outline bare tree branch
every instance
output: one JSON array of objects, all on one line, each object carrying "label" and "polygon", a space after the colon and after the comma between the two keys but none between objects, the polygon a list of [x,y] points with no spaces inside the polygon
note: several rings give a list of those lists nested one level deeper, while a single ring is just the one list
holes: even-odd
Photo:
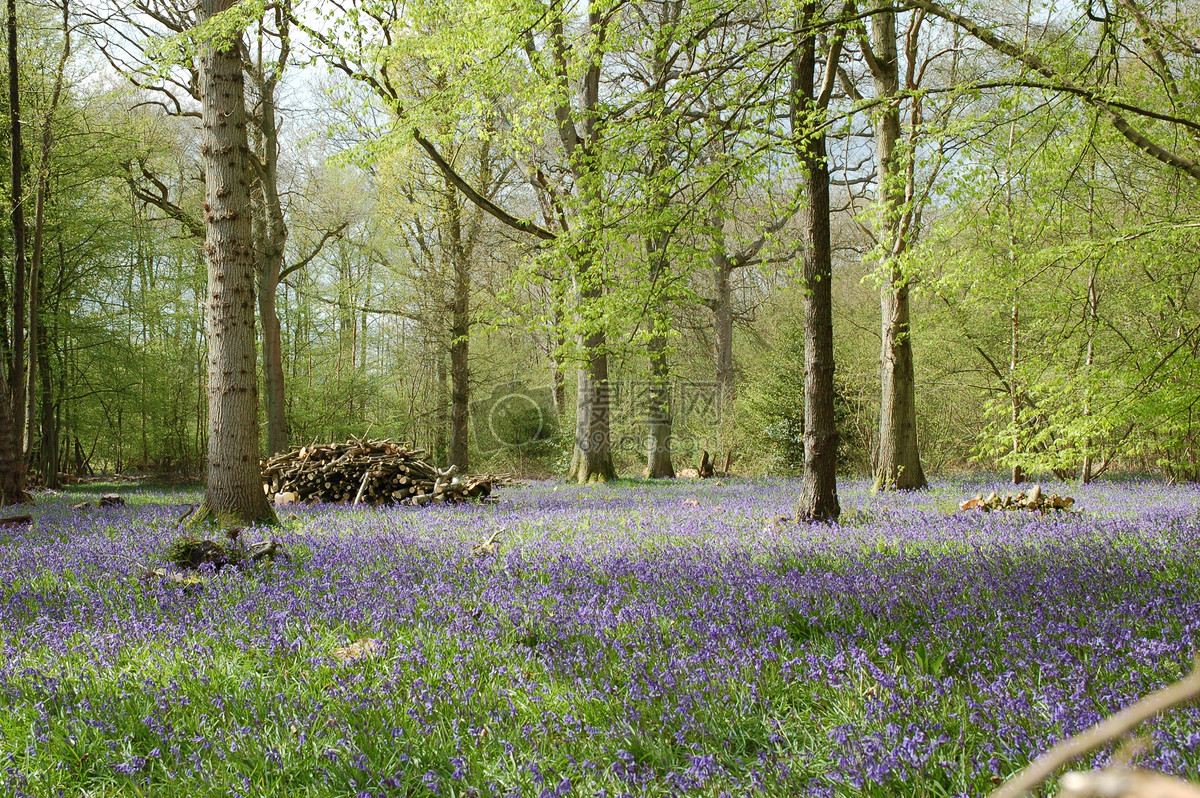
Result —
[{"label": "bare tree branch", "polygon": [[1062,75],[1041,57],[1006,39],[990,29],[978,23],[929,0],[906,0],[907,5],[939,17],[963,29],[988,46],[1018,61],[1031,70],[1050,80],[1056,85],[1081,97],[1099,109],[1119,133],[1138,148],[1152,157],[1187,174],[1200,182],[1200,162],[1179,154],[1153,141],[1132,125],[1119,111],[1116,105],[1094,88],[1082,86]]}]

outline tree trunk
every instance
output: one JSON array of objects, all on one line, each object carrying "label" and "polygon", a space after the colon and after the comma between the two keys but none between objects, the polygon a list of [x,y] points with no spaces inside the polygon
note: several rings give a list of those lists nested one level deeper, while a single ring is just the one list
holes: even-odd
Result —
[{"label": "tree trunk", "polygon": [[[564,294],[560,294],[560,289],[556,287],[551,298],[552,305],[551,326],[547,334],[547,354],[551,371],[551,385],[556,419],[560,419],[566,414],[566,378],[564,364],[561,358],[566,339],[564,332]],[[561,285],[567,281],[563,278]]]},{"label": "tree trunk", "polygon": [[[204,43],[199,57],[203,132],[201,150],[205,173],[205,248],[208,264],[207,325],[209,335],[208,398],[209,411],[207,484],[204,501],[195,522],[214,521],[220,524],[279,523],[263,492],[258,460],[258,408],[255,329],[255,263],[251,223],[247,127],[240,36],[219,49],[213,43]],[[235,0],[201,0],[200,23],[232,6]]]},{"label": "tree trunk", "polygon": [[39,314],[40,291],[42,286],[41,262],[44,216],[45,181],[43,176],[39,176],[37,194],[35,204],[35,220],[29,280],[29,311],[28,356],[26,403],[23,414],[26,429],[25,436],[25,458],[27,463],[32,462],[36,422],[36,393],[38,370],[39,329],[41,325]]},{"label": "tree trunk", "polygon": [[0,504],[9,505],[28,502],[31,498],[25,489],[25,477],[24,460],[19,438],[21,426],[15,415],[8,384],[0,368]]},{"label": "tree trunk", "polygon": [[[1087,339],[1085,365],[1085,397],[1083,407],[1083,415],[1088,418],[1091,414],[1091,385],[1090,381],[1094,360],[1094,341],[1096,324],[1098,320],[1098,295],[1096,287],[1096,270],[1094,265],[1088,279],[1088,300],[1086,316]],[[1080,475],[1081,484],[1090,484],[1093,478],[1093,466],[1092,441],[1090,437],[1085,440],[1085,450]]]},{"label": "tree trunk", "polygon": [[603,482],[615,479],[616,474],[611,455],[610,387],[608,380],[608,360],[605,348],[605,333],[601,331],[581,336],[580,344],[584,354],[584,362],[578,371],[576,435],[574,452],[568,478],[581,483]]},{"label": "tree trunk", "polygon": [[647,408],[649,430],[647,476],[651,478],[675,478],[671,454],[672,420],[670,389],[670,373],[667,348],[667,335],[660,325],[665,327],[666,319],[659,319],[647,345],[649,357],[651,383],[649,387]]},{"label": "tree trunk", "polygon": [[[824,128],[816,126],[815,116],[825,109],[818,107],[815,92],[816,68],[816,36],[804,36],[793,62],[793,100],[797,112],[792,115],[794,134],[804,131],[807,135],[798,154],[804,168],[805,191],[808,202],[803,280],[804,292],[804,466],[801,496],[797,510],[798,519],[813,521],[835,521],[841,515],[836,481],[838,437],[835,414],[835,371],[832,312],[832,251],[830,225],[830,182]],[[811,23],[817,11],[817,3],[808,3],[804,9],[801,19]],[[825,69],[834,69],[837,64],[827,64]]]},{"label": "tree trunk", "polygon": [[[39,363],[42,359],[39,354],[40,336],[43,326],[40,320],[40,301],[43,282],[41,267],[44,260],[44,235],[45,205],[49,187],[50,158],[54,141],[52,127],[61,96],[65,70],[71,51],[71,33],[69,21],[69,0],[62,0],[62,18],[63,44],[56,70],[50,103],[42,126],[41,147],[37,177],[33,247],[30,272],[29,307],[29,348],[26,422],[26,457],[28,462],[33,449],[37,423],[35,398]],[[43,484],[50,488],[57,487],[57,473],[47,473],[43,467]],[[42,464],[47,460],[45,434],[43,430],[42,451]],[[42,398],[43,406],[51,400],[48,390]],[[48,380],[42,379],[43,386],[49,387]]]},{"label": "tree trunk", "polygon": [[1012,484],[1018,485],[1024,482],[1025,476],[1022,466],[1014,460],[1019,456],[1020,448],[1020,418],[1021,400],[1017,378],[1017,371],[1019,352],[1019,314],[1018,293],[1014,291],[1013,300],[1011,308],[1011,341],[1009,381],[1010,395],[1010,407],[1012,430],[1012,452],[1014,459],[1011,474]]},{"label": "tree trunk", "polygon": [[448,374],[445,355],[439,340],[436,345],[434,355],[435,361],[436,397],[435,428],[433,442],[433,453],[435,462],[444,464],[448,453],[447,438],[449,426],[447,397],[449,392],[448,383]]},{"label": "tree trunk", "polygon": [[23,442],[26,383],[24,359],[26,354],[25,331],[26,298],[25,225],[23,201],[23,153],[20,114],[17,10],[15,0],[7,0],[7,55],[9,98],[11,186],[11,218],[13,241],[13,316],[11,361],[9,367],[10,413],[15,429],[12,434],[19,451],[15,467],[25,470]]},{"label": "tree trunk", "polygon": [[457,465],[462,473],[468,469],[469,447],[469,428],[470,374],[469,365],[470,303],[471,277],[463,244],[462,214],[454,185],[447,178],[444,190],[448,253],[452,262],[453,281],[450,356],[451,407],[449,445],[447,459],[447,465]]},{"label": "tree trunk", "polygon": [[560,417],[565,413],[566,407],[566,380],[563,372],[563,368],[557,357],[552,355],[551,360],[551,377],[555,416]]},{"label": "tree trunk", "polygon": [[269,455],[285,451],[288,447],[285,382],[282,354],[281,326],[277,310],[275,288],[270,286],[273,281],[277,287],[277,280],[272,280],[272,274],[278,276],[279,262],[275,261],[274,265],[264,261],[263,265],[264,271],[260,276],[259,313],[263,327],[262,336],[264,379],[266,394],[267,449]]},{"label": "tree trunk", "polygon": [[[581,483],[604,482],[617,478],[611,454],[611,401],[605,331],[601,329],[579,334],[579,346],[584,358],[578,370],[576,430],[574,451],[567,478]],[[585,284],[590,276],[588,266],[580,266],[576,277],[577,305],[581,308],[602,299],[602,288]]]},{"label": "tree trunk", "polygon": [[712,303],[714,319],[715,365],[718,410],[722,418],[733,405],[736,387],[733,352],[733,330],[732,283],[733,265],[724,250],[724,242],[721,241],[717,251],[712,254],[712,261],[716,295]]},{"label": "tree trunk", "polygon": [[[879,200],[883,206],[884,240],[890,243],[882,264],[881,313],[881,406],[879,451],[874,480],[875,489],[919,489],[928,485],[919,458],[916,418],[914,369],[910,327],[909,286],[898,260],[904,250],[906,233],[900,224],[905,200],[901,171],[902,165],[896,147],[900,134],[900,116],[898,100],[894,100],[880,114],[875,131]],[[872,69],[877,97],[896,97],[898,93],[898,64],[895,10],[888,9],[874,15],[871,22],[875,65]]]},{"label": "tree trunk", "polygon": [[[40,398],[41,419],[40,424],[40,465],[43,476],[43,483],[46,488],[55,489],[59,487],[58,479],[60,452],[58,407],[53,398],[53,385],[50,370],[50,360],[47,346],[43,345],[38,354],[40,363],[38,370],[41,385]],[[46,340],[44,325],[40,327],[39,338]]]},{"label": "tree trunk", "polygon": [[277,291],[281,275],[288,231],[278,190],[278,133],[274,99],[275,82],[273,78],[266,81],[261,93],[259,122],[262,150],[262,168],[260,178],[263,218],[262,222],[259,273],[259,313],[262,325],[262,342],[268,455],[287,450],[288,445],[285,381],[282,354],[281,326],[277,310]]}]

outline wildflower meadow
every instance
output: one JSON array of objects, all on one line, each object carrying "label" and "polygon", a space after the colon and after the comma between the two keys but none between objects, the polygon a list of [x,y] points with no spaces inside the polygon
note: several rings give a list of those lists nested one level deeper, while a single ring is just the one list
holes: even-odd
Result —
[{"label": "wildflower meadow", "polygon": [[[642,796],[673,795],[950,796],[983,794],[1046,747],[1189,671],[1200,637],[1200,489],[1146,482],[1111,482],[1071,489],[1077,504],[1069,513],[957,513],[957,500],[989,486],[945,481],[921,493],[872,495],[862,483],[844,487],[841,524],[795,524],[796,482],[727,480],[583,487],[540,484],[503,489],[495,504],[376,509],[323,506],[289,508],[281,529],[241,531],[248,538],[275,537],[290,557],[247,569],[207,569],[185,582],[160,571],[192,493],[135,490],[124,508],[73,510],[79,491],[41,499],[31,526],[0,531],[0,793],[15,796]],[[1200,776],[1200,709],[1185,707],[1148,725],[1145,764],[1177,775]],[[372,641],[361,656],[335,656],[356,641]]]}]

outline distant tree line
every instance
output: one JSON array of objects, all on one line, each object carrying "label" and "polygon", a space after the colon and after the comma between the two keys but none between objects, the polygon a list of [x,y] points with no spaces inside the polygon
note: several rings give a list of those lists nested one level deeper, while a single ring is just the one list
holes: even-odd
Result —
[{"label": "distant tree line", "polygon": [[981,8],[924,1],[844,2],[473,0],[464,3],[120,0],[83,4],[7,2],[8,225],[0,225],[0,490],[8,503],[25,499],[29,474],[53,488],[62,472],[133,470],[205,473],[212,518],[273,519],[257,485],[257,458],[293,445],[365,433],[415,441],[440,463],[604,481],[623,473],[665,478],[703,451],[731,454],[739,471],[802,474],[801,517],[836,519],[838,473],[871,473],[878,490],[923,488],[928,470],[1008,468],[1015,483],[1037,472],[1086,481],[1117,468],[1200,480],[1200,225],[1195,221],[1200,168],[1200,7],[1139,2]]}]

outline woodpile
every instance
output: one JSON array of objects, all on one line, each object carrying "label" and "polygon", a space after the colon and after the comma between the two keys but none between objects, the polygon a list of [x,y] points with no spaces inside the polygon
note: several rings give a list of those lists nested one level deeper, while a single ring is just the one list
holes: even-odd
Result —
[{"label": "woodpile", "polygon": [[422,459],[424,452],[389,440],[353,440],[344,443],[314,444],[275,455],[261,464],[264,487],[269,499],[279,506],[302,502],[393,504],[423,505],[436,502],[454,503],[468,499],[486,500],[490,497],[495,480],[488,476],[464,477],[457,475],[457,467],[440,469]]},{"label": "woodpile", "polygon": [[1039,485],[1035,485],[1027,492],[1022,492],[1015,495],[1007,494],[1002,497],[993,491],[985,497],[981,494],[959,504],[960,511],[981,510],[986,512],[1002,510],[1022,510],[1043,512],[1068,510],[1075,502],[1074,498],[1060,496],[1056,494],[1047,495],[1043,493]]}]

